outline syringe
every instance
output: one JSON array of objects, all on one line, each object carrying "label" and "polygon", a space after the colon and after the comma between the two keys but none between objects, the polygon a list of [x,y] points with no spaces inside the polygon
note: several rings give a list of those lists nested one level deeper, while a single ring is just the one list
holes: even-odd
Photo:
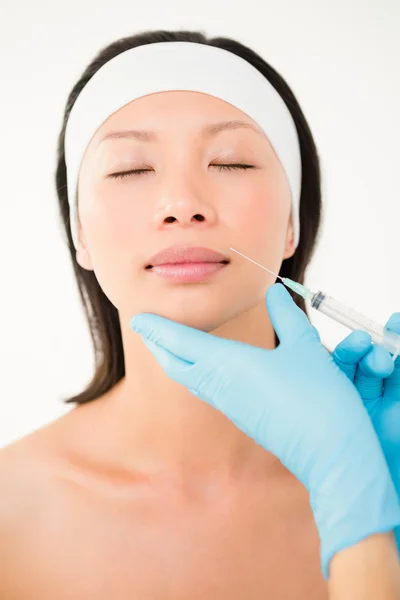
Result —
[{"label": "syringe", "polygon": [[370,334],[372,341],[383,347],[393,354],[393,362],[400,353],[400,336],[368,318],[349,308],[342,303],[321,291],[313,292],[301,284],[285,277],[281,277],[260,264],[234,249],[230,249],[282,280],[286,286],[310,302],[311,307],[319,311],[338,322],[353,330],[363,330]]}]

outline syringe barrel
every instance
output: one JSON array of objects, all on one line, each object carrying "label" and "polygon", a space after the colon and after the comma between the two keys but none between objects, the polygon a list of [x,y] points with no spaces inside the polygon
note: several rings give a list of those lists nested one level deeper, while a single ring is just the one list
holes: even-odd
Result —
[{"label": "syringe barrel", "polygon": [[390,352],[395,355],[399,355],[400,343],[400,336],[352,309],[323,292],[319,291],[313,295],[311,302],[311,306],[340,323],[353,330],[363,330],[367,332],[371,335],[372,341],[384,347]]}]

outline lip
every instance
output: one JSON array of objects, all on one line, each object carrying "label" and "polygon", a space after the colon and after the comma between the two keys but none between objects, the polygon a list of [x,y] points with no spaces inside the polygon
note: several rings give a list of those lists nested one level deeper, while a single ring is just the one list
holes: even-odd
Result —
[{"label": "lip", "polygon": [[206,247],[199,247],[184,245],[175,245],[164,249],[149,258],[145,269],[162,265],[179,265],[194,263],[220,263],[223,261],[230,262],[229,258],[221,253]]},{"label": "lip", "polygon": [[160,276],[175,283],[185,283],[205,281],[216,275],[220,271],[227,267],[228,263],[216,262],[189,262],[191,263],[167,264],[163,264],[152,267],[149,271],[153,276]]}]

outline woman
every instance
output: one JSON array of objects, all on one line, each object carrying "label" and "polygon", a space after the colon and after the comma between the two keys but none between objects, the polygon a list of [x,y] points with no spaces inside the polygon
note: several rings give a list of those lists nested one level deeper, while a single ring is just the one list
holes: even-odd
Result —
[{"label": "woman", "polygon": [[[256,54],[235,41],[189,32],[150,32],[120,40],[104,49],[88,67],[70,94],[60,136],[56,183],[71,256],[96,350],[96,372],[86,391],[66,401],[78,404],[71,412],[1,451],[1,597],[55,599],[208,598],[341,599],[350,584],[355,591],[364,577],[372,594],[377,584],[387,600],[397,593],[398,562],[392,530],[400,523],[398,500],[377,433],[353,383],[358,360],[368,381],[392,375],[385,362],[383,370],[368,363],[370,340],[361,347],[353,335],[336,351],[334,363],[305,316],[304,301],[289,296],[268,274],[228,251],[231,245],[285,276],[301,282],[315,246],[321,211],[319,164],[313,138],[298,103],[282,78]],[[298,225],[293,207],[293,190],[275,148],[250,116],[219,97],[188,89],[146,94],[105,115],[91,139],[81,145],[82,161],[74,151],[66,157],[66,131],[73,107],[100,69],[125,51],[159,42],[190,42],[234,54],[255,67],[278,92],[294,119],[301,156],[301,193]],[[224,261],[210,277],[171,279],[160,261],[187,257],[188,246],[209,246]],[[320,483],[327,484],[340,507],[327,500]],[[76,140],[87,122],[75,119]],[[329,526],[340,518],[346,525],[343,532]],[[122,70],[115,81],[116,88],[130,75]],[[169,256],[153,258],[160,250],[172,246]],[[366,512],[358,519],[359,497]],[[70,182],[75,168],[77,188]],[[101,92],[115,93],[111,85]],[[363,459],[373,477],[367,477]]]}]

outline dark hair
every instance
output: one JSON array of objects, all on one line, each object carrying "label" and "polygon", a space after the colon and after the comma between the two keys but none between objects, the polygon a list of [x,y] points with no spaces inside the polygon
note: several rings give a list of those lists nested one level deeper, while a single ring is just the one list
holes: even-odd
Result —
[{"label": "dark hair", "polygon": [[[305,270],[313,255],[316,245],[321,216],[321,190],[319,158],[312,134],[301,109],[290,88],[281,76],[254,51],[234,40],[225,37],[207,38],[203,33],[195,31],[171,31],[159,30],[144,32],[123,38],[103,48],[85,70],[71,92],[66,103],[62,128],[58,140],[58,151],[56,173],[56,187],[62,219],[80,295],[88,322],[95,355],[95,372],[91,381],[83,391],[74,396],[64,400],[64,402],[81,404],[97,399],[116,385],[125,374],[124,356],[118,311],[103,292],[94,273],[81,267],[76,260],[76,252],[71,235],[69,205],[67,191],[64,141],[66,124],[71,110],[79,94],[91,78],[105,63],[126,50],[143,45],[160,42],[182,41],[203,44],[221,48],[239,56],[251,64],[266,77],[284,100],[295,122],[300,143],[302,166],[302,180],[300,206],[300,223],[301,235],[299,244],[293,256],[283,261],[279,275],[304,283]],[[297,305],[307,314],[305,303],[302,297],[290,292]],[[279,339],[275,333],[276,345],[279,345]]]}]

